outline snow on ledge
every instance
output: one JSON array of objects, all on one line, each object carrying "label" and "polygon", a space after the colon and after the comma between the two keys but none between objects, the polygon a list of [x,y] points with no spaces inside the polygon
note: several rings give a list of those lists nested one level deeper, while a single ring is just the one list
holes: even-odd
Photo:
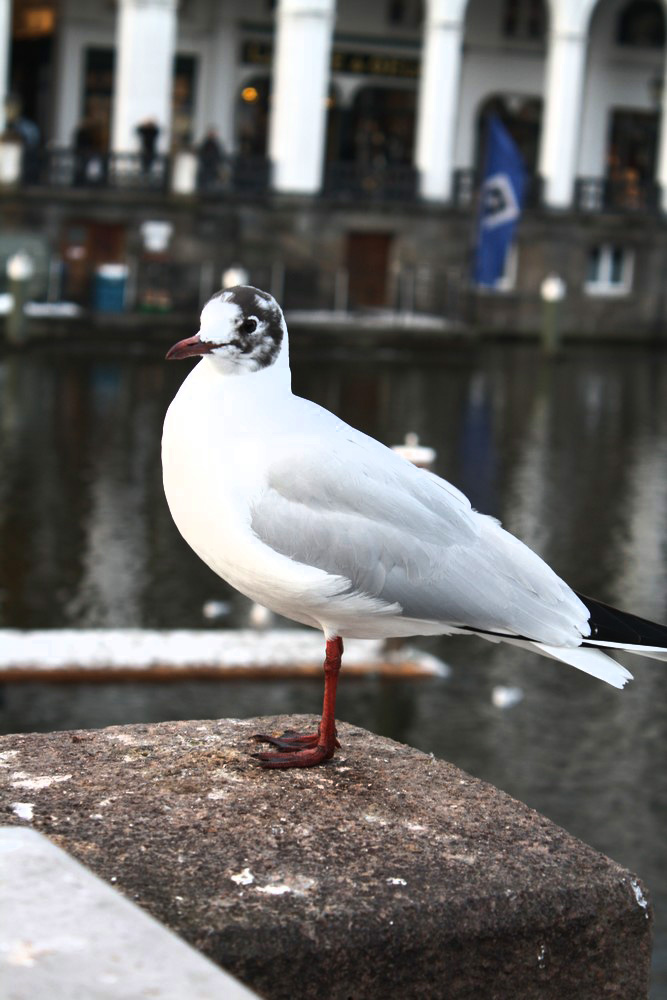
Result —
[{"label": "snow on ledge", "polygon": [[[221,675],[263,673],[297,674],[320,673],[324,656],[324,639],[318,631],[296,629],[176,630],[170,631],[135,629],[0,630],[0,678],[54,677],[60,674],[159,674],[161,678],[186,672]],[[381,673],[395,675],[446,676],[449,671],[446,665],[428,653],[406,647],[390,652],[384,650],[382,640],[345,640],[344,664],[346,673]]]}]

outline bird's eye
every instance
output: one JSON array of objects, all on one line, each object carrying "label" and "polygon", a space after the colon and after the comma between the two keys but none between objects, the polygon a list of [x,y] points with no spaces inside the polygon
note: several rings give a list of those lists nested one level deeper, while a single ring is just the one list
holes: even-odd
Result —
[{"label": "bird's eye", "polygon": [[257,327],[257,321],[254,317],[250,317],[243,322],[241,326],[241,331],[244,333],[251,333],[255,331]]}]

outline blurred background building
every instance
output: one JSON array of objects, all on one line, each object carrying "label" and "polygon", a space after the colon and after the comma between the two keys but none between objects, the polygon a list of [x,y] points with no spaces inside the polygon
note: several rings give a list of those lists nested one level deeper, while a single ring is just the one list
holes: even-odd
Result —
[{"label": "blurred background building", "polygon": [[[0,258],[26,246],[36,259],[36,294],[90,305],[103,267],[126,267],[122,309],[173,312],[192,308],[218,287],[221,271],[234,264],[246,267],[253,282],[271,288],[290,308],[385,308],[439,315],[484,329],[531,332],[541,323],[540,285],[547,274],[559,273],[568,288],[562,319],[566,332],[658,338],[666,324],[667,122],[665,116],[665,5],[659,0],[373,0],[180,0],[0,0],[0,84],[5,83],[4,134],[0,146]],[[521,150],[529,180],[521,226],[494,294],[471,285],[470,270],[486,120],[496,113]]]}]

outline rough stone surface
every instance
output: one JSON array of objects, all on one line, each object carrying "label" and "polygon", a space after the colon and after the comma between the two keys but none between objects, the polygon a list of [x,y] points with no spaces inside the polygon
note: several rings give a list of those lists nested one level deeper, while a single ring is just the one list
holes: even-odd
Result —
[{"label": "rough stone surface", "polygon": [[77,1000],[206,1000],[258,1000],[257,994],[243,986],[53,844],[48,838],[33,830],[17,827],[0,829],[0,882],[3,902],[0,911],[0,978],[3,1000]]},{"label": "rough stone surface", "polygon": [[272,1000],[411,998],[533,1000],[638,1000],[647,996],[651,917],[644,889],[632,875],[509,796],[430,756],[347,725],[338,726],[343,749],[331,763],[316,769],[266,772],[250,755],[256,747],[249,738],[257,731],[280,732],[296,720],[281,718],[121,726],[102,730],[11,736],[0,739],[1,823],[30,823],[258,992]]}]

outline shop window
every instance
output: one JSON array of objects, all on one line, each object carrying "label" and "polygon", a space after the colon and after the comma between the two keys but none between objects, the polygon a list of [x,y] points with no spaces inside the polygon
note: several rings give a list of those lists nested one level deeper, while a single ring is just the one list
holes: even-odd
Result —
[{"label": "shop window", "polygon": [[665,43],[665,22],[662,4],[656,0],[633,0],[622,8],[618,17],[616,39],[618,45],[630,47],[653,48],[663,48]]},{"label": "shop window", "polygon": [[532,41],[543,41],[546,33],[546,12],[543,0],[504,0],[502,15],[502,34],[508,38]]},{"label": "shop window", "polygon": [[631,292],[634,266],[634,251],[620,245],[612,244],[602,244],[591,247],[588,255],[587,274],[584,287],[587,294],[594,295],[625,295]]}]

